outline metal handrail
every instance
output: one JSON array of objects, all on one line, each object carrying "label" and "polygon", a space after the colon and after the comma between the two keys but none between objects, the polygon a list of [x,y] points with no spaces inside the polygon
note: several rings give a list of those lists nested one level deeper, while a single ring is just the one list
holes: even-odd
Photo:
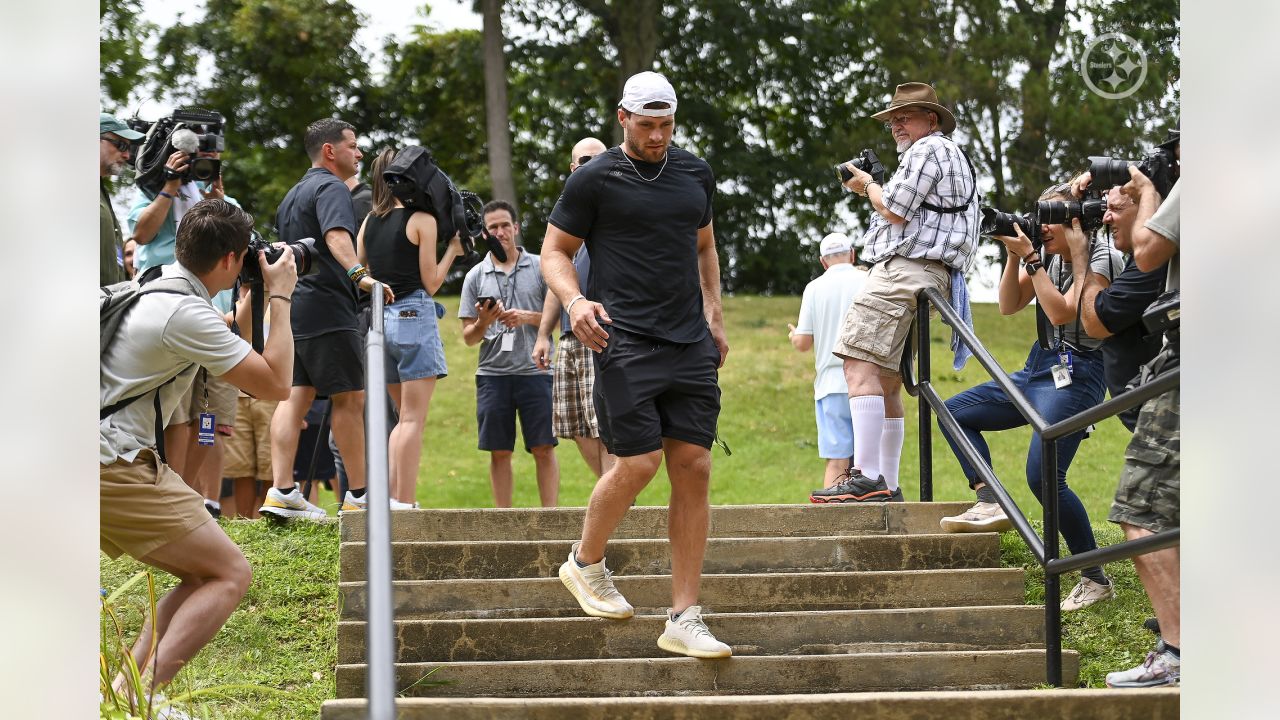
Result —
[{"label": "metal handrail", "polygon": [[[392,594],[391,545],[388,469],[388,448],[385,441],[366,442],[366,511],[367,593],[366,644],[367,652],[366,689],[370,720],[394,720],[396,693],[394,631],[394,610]],[[387,407],[383,311],[384,307],[383,284],[375,281],[372,288],[372,306],[366,345],[366,390],[365,421],[365,438],[386,439]]]},{"label": "metal handrail", "polygon": [[[1180,543],[1180,528],[1132,540],[1064,558],[1059,557],[1057,470],[1057,440],[1178,387],[1181,378],[1176,368],[1128,392],[1049,426],[937,289],[926,289],[917,296],[917,317],[913,331],[916,341],[918,373],[912,371],[910,360],[905,353],[902,363],[904,383],[910,393],[920,398],[920,484],[922,501],[932,501],[932,424],[929,420],[930,410],[938,415],[938,423],[956,442],[957,448],[995,495],[1013,526],[1045,571],[1045,623],[1046,679],[1049,685],[1062,686],[1061,637],[1060,578],[1063,573],[1173,547]],[[1041,484],[1044,536],[1040,538],[989,466],[962,432],[956,420],[930,382],[929,307],[936,307],[945,323],[953,329],[1040,437],[1042,445]]]}]

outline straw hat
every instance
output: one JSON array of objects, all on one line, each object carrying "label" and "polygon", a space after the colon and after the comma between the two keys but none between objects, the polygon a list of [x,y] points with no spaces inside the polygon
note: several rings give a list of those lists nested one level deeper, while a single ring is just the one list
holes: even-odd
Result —
[{"label": "straw hat", "polygon": [[874,119],[884,122],[888,122],[889,117],[894,111],[910,107],[920,107],[938,113],[940,124],[939,129],[945,134],[951,134],[956,128],[956,121],[951,111],[939,104],[936,93],[933,87],[925,83],[910,82],[898,85],[888,108],[871,116]]}]

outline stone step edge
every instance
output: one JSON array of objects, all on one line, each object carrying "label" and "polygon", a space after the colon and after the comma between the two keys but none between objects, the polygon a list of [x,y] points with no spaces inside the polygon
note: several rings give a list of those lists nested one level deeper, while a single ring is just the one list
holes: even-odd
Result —
[{"label": "stone step edge", "polygon": [[[709,537],[708,542],[724,543],[735,541],[767,542],[833,541],[843,539],[858,539],[865,538],[883,542],[900,541],[911,541],[919,539],[957,538],[980,537],[998,535],[998,532],[968,533],[940,533],[929,533],[888,535],[881,533],[858,533],[831,535],[795,535],[766,537],[754,536],[735,536]],[[580,540],[576,537],[567,539],[469,541],[465,540],[392,540],[391,546],[461,546],[492,545],[496,546],[569,545]],[[668,538],[618,538],[609,540],[609,544],[670,543]],[[367,545],[366,540],[344,540],[339,544],[343,547],[363,547]]]},{"label": "stone step edge", "polygon": [[[833,577],[912,574],[928,575],[1009,573],[1025,573],[1024,568],[1004,567],[983,567],[979,568],[949,568],[906,570],[821,571],[806,569],[793,572],[754,573],[704,573],[702,579],[715,578],[759,579],[764,580],[788,576],[801,576],[808,575]],[[556,576],[527,578],[477,578],[430,580],[392,580],[393,587],[407,587],[443,583],[451,584],[480,583],[504,583],[537,582],[552,580],[559,581]],[[642,574],[638,575],[614,575],[617,580],[670,580],[670,574]],[[339,588],[352,588],[368,585],[367,581],[340,581]]]}]

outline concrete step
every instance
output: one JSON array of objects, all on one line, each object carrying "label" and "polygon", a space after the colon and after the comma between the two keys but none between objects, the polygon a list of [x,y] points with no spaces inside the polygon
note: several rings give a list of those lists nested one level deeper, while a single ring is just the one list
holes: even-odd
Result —
[{"label": "concrete step", "polygon": [[[886,652],[944,650],[1027,649],[1043,647],[1043,608],[1030,606],[717,614],[708,617],[709,626],[719,638],[733,645],[735,655],[811,655],[864,652]],[[641,615],[624,622],[588,617],[520,619],[414,620],[396,622],[397,662],[442,662],[515,661],[659,657],[669,656],[655,645],[664,628],[664,615]],[[338,664],[365,663],[366,623],[350,621],[338,623]]]},{"label": "concrete step", "polygon": [[[397,687],[407,696],[568,697],[670,695],[724,695],[891,690],[1029,688],[1044,683],[1045,655],[1043,650],[874,653],[838,655],[750,656],[707,661],[683,657],[506,662],[414,663],[396,665]],[[337,697],[359,697],[365,694],[366,667],[362,664],[345,664],[336,666]],[[1063,652],[1063,682],[1068,686],[1077,684],[1078,653]]]},{"label": "concrete step", "polygon": [[[803,571],[864,571],[991,567],[999,565],[999,539],[996,533],[973,534],[875,535],[775,538],[712,538],[708,542],[704,566],[704,573],[768,573]],[[392,578],[415,580],[555,577],[559,567],[566,560],[571,543],[563,540],[531,541],[401,542],[392,544]],[[607,550],[608,567],[619,575],[670,574],[670,543],[665,539],[630,539],[610,541]],[[361,581],[367,578],[367,545],[361,541],[341,545],[340,575],[342,581]]]},{"label": "concrete step", "polygon": [[[958,607],[982,605],[1019,605],[1024,603],[1024,572],[1017,568],[964,569],[852,572],[819,572],[704,575],[699,598],[709,612],[761,612],[922,607]],[[398,619],[515,618],[524,617],[581,617],[581,609],[556,576],[538,579],[513,579],[398,581],[393,586],[394,611]],[[640,614],[661,614],[670,605],[671,583],[670,576],[638,575],[615,577],[616,586]],[[364,619],[367,593],[365,583],[339,583],[340,620]]]},{"label": "concrete step", "polygon": [[[803,504],[716,506],[711,509],[710,531],[711,537],[760,537],[862,534],[909,534],[938,532],[940,517],[957,514],[972,504],[965,502],[950,503],[895,503],[816,505]],[[392,537],[394,541],[488,541],[497,538],[519,538],[529,540],[571,540],[580,537],[585,508],[455,509],[395,511],[392,515]],[[616,539],[667,537],[667,507],[642,506],[631,509],[612,537]],[[341,517],[341,536],[343,543],[365,540],[365,514],[348,512]]]},{"label": "concrete step", "polygon": [[[1106,690],[1055,689],[1037,690],[897,692],[681,697],[587,698],[407,698],[397,701],[398,720],[609,720],[772,720],[783,717],[794,720],[1019,720],[1029,718],[1040,720],[1174,720],[1179,717],[1179,690],[1171,689],[1117,691]],[[327,700],[322,709],[322,720],[366,720],[366,702],[362,699]]]}]

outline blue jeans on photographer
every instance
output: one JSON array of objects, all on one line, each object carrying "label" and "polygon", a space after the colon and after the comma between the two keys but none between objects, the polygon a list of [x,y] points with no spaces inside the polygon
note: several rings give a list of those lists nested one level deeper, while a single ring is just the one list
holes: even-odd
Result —
[{"label": "blue jeans on photographer", "polygon": [[[1063,420],[1102,402],[1105,391],[1103,357],[1100,351],[1072,351],[1072,383],[1064,388],[1055,387],[1051,368],[1060,362],[1058,351],[1043,349],[1034,342],[1024,367],[1009,377],[1049,425]],[[996,382],[987,382],[965,391],[947,400],[945,404],[986,463],[991,464],[990,450],[981,433],[1022,427],[1028,424]],[[1059,500],[1060,531],[1072,553],[1077,554],[1097,548],[1086,509],[1068,484],[1065,477],[1085,432],[1081,431],[1057,440],[1057,489]],[[1028,484],[1034,495],[1042,502],[1041,481],[1042,442],[1039,434],[1033,432],[1027,455],[1026,474]],[[943,434],[951,445],[971,488],[978,482],[976,472],[958,450],[956,442],[943,430]]]}]

